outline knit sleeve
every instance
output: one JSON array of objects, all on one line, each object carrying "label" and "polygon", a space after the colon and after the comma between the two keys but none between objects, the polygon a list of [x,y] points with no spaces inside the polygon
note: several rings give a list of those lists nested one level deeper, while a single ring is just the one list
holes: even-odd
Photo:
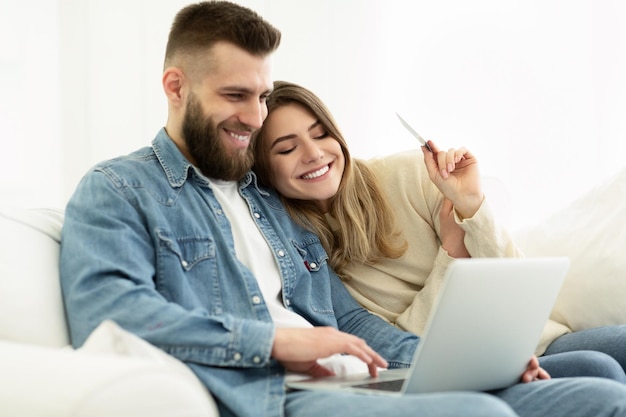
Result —
[{"label": "knit sleeve", "polygon": [[455,212],[455,218],[457,222],[465,232],[464,242],[467,249],[471,256],[476,258],[487,257],[506,257],[519,258],[524,256],[522,252],[516,245],[507,229],[496,221],[486,199],[472,218],[461,220]]}]

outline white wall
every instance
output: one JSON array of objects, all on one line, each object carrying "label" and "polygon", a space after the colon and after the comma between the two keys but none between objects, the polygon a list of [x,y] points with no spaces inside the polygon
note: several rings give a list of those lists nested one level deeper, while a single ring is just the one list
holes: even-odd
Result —
[{"label": "white wall", "polygon": [[[417,146],[394,118],[397,110],[423,135],[445,148],[465,145],[479,157],[484,175],[500,177],[511,192],[514,227],[536,221],[567,203],[626,165],[623,156],[626,152],[626,31],[626,3],[616,0],[474,1],[378,0],[240,0],[242,4],[257,10],[283,32],[283,42],[275,60],[274,78],[298,82],[318,93],[335,113],[356,157],[370,157]],[[31,0],[27,6],[17,0],[0,0],[0,35],[23,43],[0,43],[0,73],[10,94],[0,96],[0,119],[5,153],[0,158],[0,196],[31,205],[63,205],[85,170],[95,162],[147,145],[165,121],[166,106],[160,85],[161,66],[166,37],[173,15],[189,1],[107,0]],[[28,19],[36,21],[24,26],[24,7],[32,7]]]},{"label": "white wall", "polygon": [[55,3],[39,0],[23,2],[19,1],[0,0],[0,183],[0,203],[33,204],[37,201],[60,201],[60,188],[63,180],[59,169],[62,152],[58,145],[60,124],[58,39],[57,8]]}]

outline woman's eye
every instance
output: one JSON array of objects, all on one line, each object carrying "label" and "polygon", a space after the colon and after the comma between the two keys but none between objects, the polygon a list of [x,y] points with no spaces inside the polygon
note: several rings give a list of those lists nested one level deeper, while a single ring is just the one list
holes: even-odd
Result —
[{"label": "woman's eye", "polygon": [[294,146],[293,148],[291,148],[284,150],[278,151],[277,153],[281,155],[286,155],[292,152],[295,148]]},{"label": "woman's eye", "polygon": [[329,137],[329,136],[328,132],[325,131],[320,134],[314,137],[314,139],[324,139],[328,137]]}]

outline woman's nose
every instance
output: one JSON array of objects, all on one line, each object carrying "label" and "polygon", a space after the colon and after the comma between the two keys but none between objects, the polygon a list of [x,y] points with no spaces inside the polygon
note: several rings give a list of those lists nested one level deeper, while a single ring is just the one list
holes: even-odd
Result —
[{"label": "woman's nose", "polygon": [[310,163],[315,162],[323,158],[324,154],[323,150],[313,141],[309,141],[305,148],[306,150],[304,156],[304,163]]}]

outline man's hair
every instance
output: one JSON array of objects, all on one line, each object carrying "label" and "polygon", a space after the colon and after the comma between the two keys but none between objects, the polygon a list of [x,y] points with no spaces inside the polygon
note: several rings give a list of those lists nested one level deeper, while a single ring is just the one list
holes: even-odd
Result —
[{"label": "man's hair", "polygon": [[260,56],[269,54],[278,48],[281,38],[281,32],[274,27],[255,12],[245,7],[226,1],[205,1],[187,6],[177,13],[170,30],[165,57],[165,67],[177,64],[179,58],[193,57],[197,53],[206,51],[217,42],[223,41],[231,43],[253,55]]}]

